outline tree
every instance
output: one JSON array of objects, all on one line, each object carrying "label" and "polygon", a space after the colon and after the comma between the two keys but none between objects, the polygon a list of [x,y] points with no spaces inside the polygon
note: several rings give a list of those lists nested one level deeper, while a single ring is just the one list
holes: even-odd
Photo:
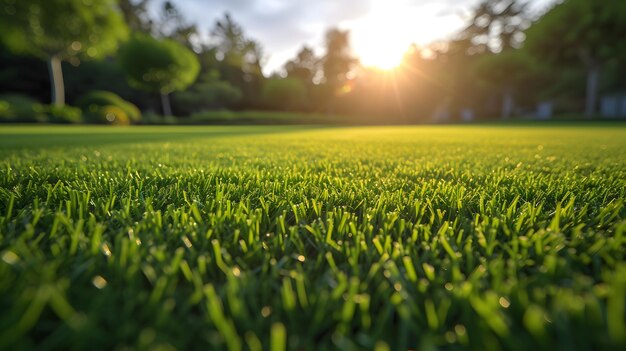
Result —
[{"label": "tree", "polygon": [[477,61],[473,68],[475,76],[481,81],[489,86],[498,90],[502,97],[501,114],[501,119],[507,119],[511,117],[515,104],[514,96],[519,86],[527,79],[531,78],[532,66],[532,60],[524,51],[518,50],[483,56]]},{"label": "tree", "polygon": [[529,29],[527,43],[529,49],[538,57],[545,59],[548,63],[562,66],[577,63],[582,65],[586,72],[586,93],[585,112],[588,117],[593,116],[597,109],[600,78],[604,69],[609,65],[620,59],[624,59],[626,51],[626,43],[623,38],[626,31],[626,1],[606,1],[568,0],[556,6]]},{"label": "tree", "polygon": [[160,17],[156,24],[158,31],[158,36],[162,38],[167,38],[176,41],[190,49],[194,47],[193,43],[194,39],[197,35],[197,29],[195,24],[190,24],[187,22],[179,8],[174,5],[172,1],[165,1],[161,10]]},{"label": "tree", "polygon": [[307,85],[312,84],[320,72],[320,58],[316,57],[315,52],[310,48],[304,45],[295,58],[287,62],[284,67],[288,77],[298,79]]},{"label": "tree", "polygon": [[222,20],[217,21],[211,33],[212,39],[215,43],[216,54],[224,61],[234,66],[241,68],[242,71],[252,74],[259,74],[261,71],[261,64],[263,53],[261,45],[254,40],[247,38],[244,33],[243,28],[233,20],[231,16],[227,12]]},{"label": "tree", "polygon": [[339,99],[345,100],[347,94],[352,91],[352,86],[348,84],[349,78],[348,74],[358,61],[352,55],[352,51],[350,46],[349,31],[344,31],[337,29],[331,29],[326,34],[326,51],[321,60],[321,65],[323,73],[322,83],[315,90],[319,91],[316,97],[316,105],[320,107],[326,105],[327,113],[334,113],[338,106]]},{"label": "tree", "polygon": [[243,104],[249,106],[257,103],[258,95],[261,89],[264,78],[261,67],[263,59],[263,50],[260,44],[256,41],[247,37],[239,24],[235,22],[229,14],[225,14],[223,18],[218,20],[211,31],[211,36],[212,46],[203,49],[213,55],[214,61],[212,68],[217,68],[220,72],[222,78],[239,88],[244,94]]},{"label": "tree", "polygon": [[242,91],[228,82],[220,79],[219,71],[215,70],[210,70],[198,76],[198,80],[186,90],[173,95],[174,104],[178,111],[181,111],[186,114],[213,109],[231,108],[242,99]]},{"label": "tree", "polygon": [[124,21],[114,0],[89,1],[79,0],[30,0],[26,1],[0,0],[0,40],[13,51],[37,56],[48,61],[51,85],[52,102],[61,107],[65,102],[64,88],[61,62],[68,60],[78,64],[80,59],[92,59],[101,58],[112,53],[117,49],[119,41],[126,37],[127,31]]},{"label": "tree", "polygon": [[470,54],[477,54],[490,51],[495,52],[505,51],[514,48],[519,48],[525,38],[524,32],[530,24],[530,16],[528,12],[528,2],[522,2],[518,0],[483,0],[473,10],[472,17],[469,24],[460,34],[461,39],[469,39],[471,43]]},{"label": "tree", "polygon": [[306,88],[300,80],[293,78],[277,78],[266,81],[262,94],[263,100],[271,108],[282,110],[297,110],[303,108],[306,100]]},{"label": "tree", "polygon": [[150,18],[148,11],[148,6],[151,0],[119,0],[118,2],[120,9],[129,28],[134,32],[139,32],[147,34],[151,33],[153,29],[153,22]]},{"label": "tree", "polygon": [[352,57],[349,38],[349,31],[342,31],[338,29],[330,29],[326,35],[326,53],[322,60],[322,64],[324,76],[324,83],[335,89],[339,89],[347,79],[347,75],[357,61],[356,59]]},{"label": "tree", "polygon": [[158,40],[145,35],[135,35],[121,49],[119,55],[120,64],[128,75],[129,83],[136,88],[150,92],[160,93],[164,115],[172,115],[169,97],[170,92],[184,89],[194,82],[199,72],[199,64],[196,55],[191,51],[177,42],[168,39]]}]

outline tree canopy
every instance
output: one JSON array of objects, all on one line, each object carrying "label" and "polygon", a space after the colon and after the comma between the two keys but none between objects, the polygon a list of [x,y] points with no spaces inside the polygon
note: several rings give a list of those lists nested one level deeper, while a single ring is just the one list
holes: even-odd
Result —
[{"label": "tree canopy", "polygon": [[87,1],[83,0],[31,0],[25,1],[1,0],[3,5],[0,11],[0,37],[5,44],[14,51],[35,55],[45,59],[54,56],[64,60],[74,57],[95,58],[101,58],[116,51],[119,42],[127,37],[127,28],[114,0]]},{"label": "tree canopy", "polygon": [[468,39],[471,44],[470,54],[488,52],[498,52],[520,47],[525,39],[524,31],[528,28],[531,22],[528,10],[528,3],[517,0],[482,0],[473,10],[472,17],[467,27],[460,33],[460,37]]},{"label": "tree canopy", "polygon": [[320,58],[316,57],[314,50],[307,46],[303,46],[297,54],[295,58],[287,62],[284,67],[287,74],[291,78],[295,78],[300,80],[306,84],[311,84],[318,76],[320,69]]},{"label": "tree canopy", "polygon": [[76,65],[80,63],[80,59],[97,59],[113,53],[117,50],[119,42],[127,37],[127,28],[116,2],[112,0],[91,1],[87,0],[30,0],[26,1],[0,0],[0,41],[14,52],[29,54],[48,60],[51,80],[52,101],[57,105],[64,105],[65,101],[61,62],[67,60]]},{"label": "tree canopy", "polygon": [[595,113],[602,72],[609,63],[626,58],[626,43],[623,38],[626,31],[626,1],[608,1],[566,0],[551,10],[529,29],[528,34],[527,46],[534,56],[544,59],[548,64],[561,66],[568,65],[582,65],[587,72],[587,87],[586,112],[589,116]]},{"label": "tree canopy", "polygon": [[197,76],[199,69],[199,63],[194,53],[177,42],[167,39],[158,40],[144,35],[135,35],[123,46],[119,53],[119,60],[122,66],[127,73],[131,85],[146,91],[166,94],[183,89],[193,83]]},{"label": "tree canopy", "polygon": [[337,29],[330,29],[326,35],[326,53],[322,60],[322,65],[324,73],[324,77],[325,83],[337,89],[346,79],[346,75],[357,61],[352,55],[350,47],[349,31],[344,31]]},{"label": "tree canopy", "polygon": [[127,74],[130,84],[136,88],[150,92],[160,93],[162,98],[162,106],[164,115],[172,115],[168,93],[186,88],[194,82],[200,70],[200,66],[196,55],[184,46],[170,39],[163,39],[159,40],[149,36],[139,34],[132,37],[121,49],[119,55],[119,62]]}]

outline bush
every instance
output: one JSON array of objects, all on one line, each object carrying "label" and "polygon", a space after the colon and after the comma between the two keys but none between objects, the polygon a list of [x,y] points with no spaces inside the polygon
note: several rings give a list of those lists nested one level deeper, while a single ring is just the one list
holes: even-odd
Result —
[{"label": "bush", "polygon": [[72,123],[82,123],[82,112],[79,108],[66,105],[62,106],[50,105],[45,105],[42,109],[47,116],[47,121],[54,123],[61,123],[65,124]]},{"label": "bush", "polygon": [[231,108],[243,99],[243,93],[239,88],[227,81],[221,80],[219,71],[213,69],[200,76],[197,82],[184,91],[173,94],[173,102],[176,111],[184,116],[203,111],[218,109]]},{"label": "bush", "polygon": [[32,98],[26,96],[15,94],[0,95],[0,121],[5,122],[46,122],[47,118],[43,106]]},{"label": "bush", "polygon": [[137,106],[121,98],[121,97],[114,93],[106,91],[93,91],[84,95],[78,100],[77,104],[86,114],[99,113],[101,108],[108,106],[114,106],[123,111],[129,120],[133,122],[139,122],[142,117],[141,112]]},{"label": "bush", "polygon": [[205,111],[193,114],[188,118],[181,118],[178,123],[182,124],[201,125],[205,124],[228,125],[239,125],[243,124],[262,125],[285,125],[308,124],[340,124],[351,121],[348,117],[334,115],[314,113],[277,111],[241,111],[216,110],[212,111]]},{"label": "bush", "polygon": [[131,121],[125,111],[117,106],[111,105],[100,106],[92,105],[89,109],[85,116],[86,118],[86,122],[94,124],[101,124],[124,125],[129,125]]},{"label": "bush", "polygon": [[306,88],[300,80],[292,78],[270,79],[268,80],[263,87],[262,96],[263,101],[267,103],[270,108],[281,110],[298,110],[303,108],[306,104],[307,93]]},{"label": "bush", "polygon": [[153,125],[175,125],[179,123],[179,119],[173,116],[165,116],[152,112],[146,112],[142,120],[142,124]]}]

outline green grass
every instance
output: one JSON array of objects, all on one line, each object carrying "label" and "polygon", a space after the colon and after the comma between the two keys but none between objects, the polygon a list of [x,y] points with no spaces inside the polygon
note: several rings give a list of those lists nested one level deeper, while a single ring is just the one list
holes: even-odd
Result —
[{"label": "green grass", "polygon": [[622,124],[585,125],[329,128],[290,127],[155,127],[133,128],[76,127],[1,127],[0,135],[0,349],[141,349],[319,350],[324,349],[441,350],[615,350],[626,347],[626,127]]}]

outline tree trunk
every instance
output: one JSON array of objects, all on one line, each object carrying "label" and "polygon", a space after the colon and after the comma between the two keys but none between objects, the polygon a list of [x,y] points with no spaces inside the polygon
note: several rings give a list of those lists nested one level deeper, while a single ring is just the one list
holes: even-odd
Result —
[{"label": "tree trunk", "polygon": [[587,75],[586,100],[586,104],[585,113],[587,117],[593,117],[596,111],[596,107],[598,98],[598,94],[600,75],[600,67],[596,66],[592,66],[588,68]]},{"label": "tree trunk", "polygon": [[503,95],[502,106],[501,117],[504,121],[505,120],[510,118],[512,114],[514,106],[514,102],[512,90],[510,89],[505,89]]},{"label": "tree trunk", "polygon": [[171,104],[170,103],[169,94],[167,93],[161,93],[161,98],[163,114],[165,116],[172,116]]},{"label": "tree trunk", "polygon": [[57,106],[65,106],[65,97],[63,77],[62,71],[61,60],[56,56],[51,56],[48,63],[49,69],[51,88],[51,103]]}]

